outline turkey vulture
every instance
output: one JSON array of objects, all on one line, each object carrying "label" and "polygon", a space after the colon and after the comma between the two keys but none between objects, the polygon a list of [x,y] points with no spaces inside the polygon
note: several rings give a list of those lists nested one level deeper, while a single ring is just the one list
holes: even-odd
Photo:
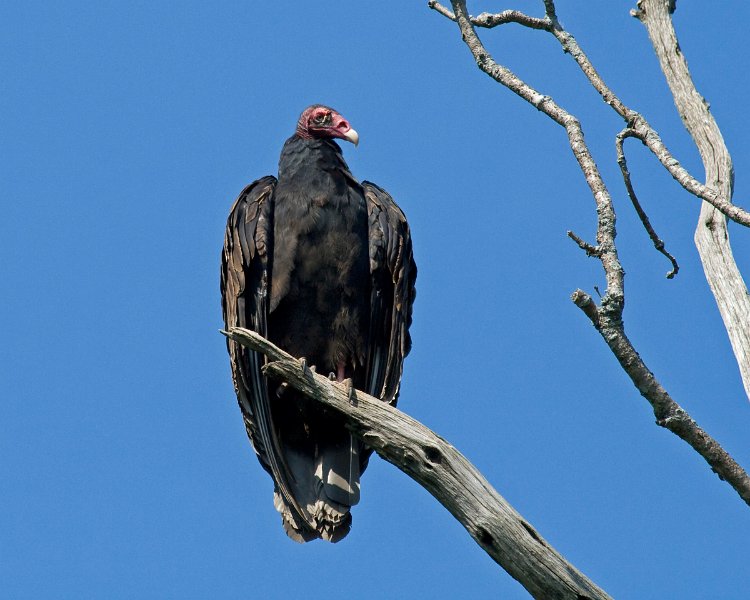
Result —
[{"label": "turkey vulture", "polygon": [[[221,273],[223,318],[227,329],[237,326],[252,329],[339,382],[350,377],[354,386],[394,406],[398,396],[403,362],[412,345],[409,333],[416,275],[410,232],[404,215],[387,192],[371,182],[358,182],[349,170],[335,137],[357,144],[359,135],[337,111],[322,105],[312,105],[301,113],[294,135],[284,143],[279,162],[278,179],[270,175],[254,181],[242,191],[231,210],[226,227]],[[298,543],[320,538],[334,542],[344,538],[351,526],[350,508],[359,501],[360,477],[372,452],[348,432],[341,417],[295,391],[262,375],[263,356],[228,339],[233,381],[246,429],[259,460],[274,482],[274,503],[287,534]]]}]

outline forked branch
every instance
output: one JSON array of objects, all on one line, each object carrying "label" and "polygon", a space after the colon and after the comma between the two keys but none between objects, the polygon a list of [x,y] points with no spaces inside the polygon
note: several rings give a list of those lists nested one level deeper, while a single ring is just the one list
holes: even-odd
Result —
[{"label": "forked branch", "polygon": [[[551,33],[571,57],[606,103],[625,121],[629,136],[639,138],[676,181],[689,193],[704,200],[695,239],[706,277],[721,314],[738,364],[746,395],[750,398],[750,316],[750,295],[733,257],[724,216],[746,227],[750,226],[750,212],[732,203],[733,176],[731,160],[717,125],[708,108],[708,104],[697,91],[690,76],[684,54],[679,47],[670,16],[677,9],[674,0],[638,0],[638,9],[630,12],[645,24],[681,116],[700,152],[706,171],[706,185],[687,171],[667,148],[656,131],[641,114],[627,107],[606,84],[573,36],[561,26],[557,18],[554,0],[543,0],[546,15],[539,19],[513,10],[496,14],[484,13],[476,17],[468,16],[464,2],[453,2],[454,13],[435,0],[430,0],[427,6],[456,22],[458,12],[473,27],[491,27],[512,23]],[[673,264],[672,274],[676,272],[674,259],[668,255]],[[474,52],[478,65],[482,68],[478,55]]]},{"label": "forked branch", "polygon": [[[458,24],[463,39],[481,70],[565,128],[572,151],[590,188],[596,205],[597,223],[596,247],[574,235],[570,237],[588,254],[600,260],[606,276],[607,287],[600,306],[585,292],[577,290],[571,299],[590,319],[638,390],[651,404],[658,424],[668,429],[685,441],[704,458],[714,472],[729,483],[746,503],[750,504],[750,478],[743,468],[673,400],[648,368],[626,336],[622,318],[624,305],[624,271],[619,260],[615,243],[616,231],[616,217],[610,194],[585,142],[580,121],[549,97],[539,92],[520,79],[508,68],[497,63],[483,45],[474,28],[474,20],[468,14],[465,0],[452,0],[453,13],[444,9],[440,12]],[[689,174],[669,155],[658,136],[641,116],[628,108],[609,90],[570,34],[564,32],[557,21],[553,0],[544,0],[546,18],[552,24],[550,30],[577,62],[607,103],[628,120],[629,134],[642,140],[661,160],[690,178]],[[429,5],[437,10],[439,5],[433,2]]]},{"label": "forked branch", "polygon": [[[732,203],[731,198],[711,187],[706,186],[688,172],[667,148],[656,131],[641,114],[627,107],[606,84],[572,34],[564,29],[558,21],[553,0],[544,0],[546,14],[544,18],[536,18],[514,10],[507,10],[497,14],[483,13],[476,17],[471,17],[466,9],[465,2],[453,2],[453,13],[436,0],[429,0],[427,6],[453,21],[458,22],[457,14],[461,14],[463,19],[474,27],[490,28],[510,23],[515,23],[532,29],[549,32],[557,39],[565,52],[571,55],[585,76],[607,104],[619,115],[644,143],[670,174],[685,190],[709,203],[732,220],[746,227],[750,227],[750,212]],[[670,0],[649,0],[655,2],[663,2],[668,5]],[[636,15],[640,18],[647,13],[639,11]],[[463,5],[463,10],[456,9],[457,5]]]}]

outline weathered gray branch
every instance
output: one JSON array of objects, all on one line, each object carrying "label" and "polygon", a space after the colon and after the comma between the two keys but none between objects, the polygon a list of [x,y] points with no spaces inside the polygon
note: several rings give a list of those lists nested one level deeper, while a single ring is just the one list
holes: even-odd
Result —
[{"label": "weathered gray branch", "polygon": [[526,520],[521,517],[468,460],[445,440],[417,421],[395,408],[358,390],[353,392],[346,384],[335,383],[303,366],[299,361],[253,331],[234,327],[224,335],[263,354],[271,361],[265,367],[265,372],[269,377],[286,382],[299,391],[344,415],[351,430],[383,458],[396,466],[430,492],[466,529],[487,554],[523,585],[533,597],[543,599],[605,599],[610,597],[563,558]]},{"label": "weathered gray branch", "polygon": [[[739,368],[746,395],[750,398],[750,311],[750,295],[734,260],[723,215],[744,226],[750,226],[750,213],[732,203],[733,175],[731,159],[717,125],[704,98],[695,89],[684,56],[679,47],[670,16],[675,10],[674,0],[638,0],[638,9],[631,12],[645,24],[683,121],[699,149],[706,172],[706,185],[692,176],[669,151],[656,131],[641,114],[627,107],[606,84],[573,36],[561,26],[557,19],[554,0],[544,0],[545,18],[537,18],[515,11],[505,11],[497,14],[483,13],[477,17],[465,16],[472,26],[489,28],[508,23],[514,23],[553,34],[565,52],[571,55],[592,85],[612,109],[625,120],[630,136],[640,139],[678,183],[687,191],[704,201],[695,235],[695,242],[702,260],[706,277],[724,322]],[[434,0],[430,0],[428,6],[455,22],[457,16]],[[673,264],[672,273],[676,273],[674,259],[668,255]]]},{"label": "weathered gray branch", "polygon": [[[472,17],[464,10],[465,17],[472,26],[490,28],[509,23],[515,23],[529,28],[548,32],[554,35],[566,53],[571,55],[581,70],[606,103],[619,115],[623,118],[636,135],[652,152],[670,174],[685,190],[709,203],[728,217],[739,224],[750,227],[750,213],[744,209],[731,203],[731,198],[710,187],[703,184],[691,175],[670,152],[656,131],[641,114],[627,107],[606,84],[577,42],[574,36],[564,29],[557,20],[555,9],[554,0],[544,0],[546,14],[544,18],[535,18],[515,10],[507,10],[497,14],[483,13],[476,17]],[[443,6],[436,0],[428,0],[428,6],[449,19],[457,21],[456,15]],[[655,0],[670,3],[670,0]]]},{"label": "weathered gray branch", "polygon": [[[669,0],[638,0],[638,10],[632,13],[645,25],[673,96],[675,104],[685,126],[697,146],[705,169],[706,187],[722,198],[732,199],[734,181],[732,161],[718,126],[709,109],[709,105],[696,89],[691,77],[685,57],[679,46],[670,16],[674,9]],[[750,295],[733,257],[725,218],[716,205],[704,198],[694,238],[710,288],[715,298],[737,360],[746,394],[750,397]]]},{"label": "weathered gray branch", "polygon": [[[502,12],[494,14],[485,12],[475,17],[471,17],[471,21],[474,26],[486,28],[492,28],[509,23],[516,23],[533,29],[546,30],[550,30],[551,22],[545,18],[535,18],[516,10],[506,10]],[[450,19],[455,21],[455,15],[436,0],[428,0],[428,7],[434,10]]]},{"label": "weathered gray branch", "polygon": [[[595,247],[574,235],[570,237],[590,255],[595,256],[601,261],[606,276],[607,286],[600,307],[582,290],[576,290],[571,299],[588,316],[636,387],[652,406],[658,424],[668,429],[685,441],[702,456],[714,471],[731,485],[745,502],[750,504],[750,478],[743,468],[676,403],[658,382],[634,348],[625,333],[622,317],[624,306],[624,272],[618,257],[615,243],[616,231],[616,216],[610,195],[584,139],[580,122],[548,96],[542,94],[517,77],[510,69],[497,63],[486,49],[477,35],[467,9],[465,0],[451,0],[453,13],[444,9],[440,12],[458,24],[463,39],[481,70],[565,128],[572,151],[592,192],[596,204],[597,220],[597,243]],[[555,15],[554,0],[544,0],[546,17],[551,23],[552,31],[566,50],[571,53],[607,103],[623,116],[627,115],[632,135],[641,139],[658,155],[659,145],[666,152],[658,136],[638,113],[629,110],[605,85],[572,36],[561,29]],[[429,5],[437,10],[437,3],[432,1]]]},{"label": "weathered gray branch", "polygon": [[722,447],[719,443],[703,430],[678,403],[674,401],[648,368],[627,337],[623,327],[614,325],[608,317],[602,315],[602,311],[588,294],[579,289],[574,292],[571,299],[587,315],[606,342],[622,367],[639,391],[651,404],[658,425],[667,429],[679,437],[700,454],[718,476],[732,486],[744,502],[750,505],[750,476]]}]

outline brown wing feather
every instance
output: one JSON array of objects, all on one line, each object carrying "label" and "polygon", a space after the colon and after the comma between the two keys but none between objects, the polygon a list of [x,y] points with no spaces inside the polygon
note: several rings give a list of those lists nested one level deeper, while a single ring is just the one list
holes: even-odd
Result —
[{"label": "brown wing feather", "polygon": [[[222,257],[221,286],[223,314],[226,327],[246,327],[267,337],[269,259],[273,222],[273,200],[276,178],[267,176],[252,183],[243,190],[234,204],[228,218]],[[270,402],[266,381],[261,372],[264,357],[231,340],[227,340],[235,389],[248,434],[261,463],[274,479],[279,492],[304,521],[309,521],[309,517],[298,504],[290,490],[290,475],[285,463],[272,420]]]},{"label": "brown wing feather", "polygon": [[373,183],[364,181],[363,186],[368,207],[370,246],[370,268],[372,280],[370,341],[367,365],[368,392],[394,406],[397,402],[404,359],[411,349],[411,338],[408,330],[412,319],[412,308],[416,293],[415,284],[417,270],[413,257],[411,235],[405,216],[387,192]]}]

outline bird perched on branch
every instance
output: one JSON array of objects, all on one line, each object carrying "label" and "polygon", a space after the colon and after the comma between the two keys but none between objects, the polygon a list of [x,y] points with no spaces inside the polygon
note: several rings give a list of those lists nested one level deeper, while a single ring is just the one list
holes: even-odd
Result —
[{"label": "bird perched on branch", "polygon": [[[256,331],[294,356],[305,358],[306,364],[338,381],[351,380],[353,386],[394,405],[397,401],[403,362],[411,347],[409,332],[416,274],[410,232],[404,215],[387,192],[369,181],[358,182],[349,170],[336,139],[358,143],[358,134],[338,112],[320,104],[303,110],[293,135],[283,144],[277,178],[268,175],[248,185],[235,201],[227,222],[221,272],[222,305],[226,327],[245,327]],[[350,507],[359,501],[360,477],[372,452],[346,430],[343,418],[293,390],[262,376],[264,357],[228,339],[234,385],[247,431],[261,464],[274,480],[274,501],[288,535],[299,543],[319,538],[335,542],[347,535],[351,525]]]}]

